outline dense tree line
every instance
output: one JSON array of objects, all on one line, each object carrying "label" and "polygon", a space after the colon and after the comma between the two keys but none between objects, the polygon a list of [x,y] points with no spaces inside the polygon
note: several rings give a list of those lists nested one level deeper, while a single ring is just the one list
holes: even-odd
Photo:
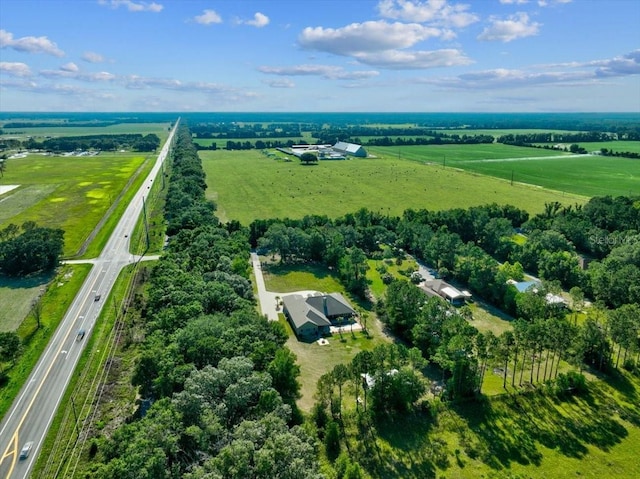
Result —
[{"label": "dense tree line", "polygon": [[10,276],[24,276],[34,273],[52,271],[57,267],[64,247],[64,230],[41,227],[33,222],[25,222],[21,227],[11,224],[0,231],[0,273]]},{"label": "dense tree line", "polygon": [[613,149],[601,148],[599,153],[603,156],[623,157],[627,158],[638,159],[640,158],[640,153],[636,152],[624,151],[614,151]]},{"label": "dense tree line", "polygon": [[141,417],[133,417],[112,434],[97,441],[95,460],[92,466],[92,478],[182,478],[217,477],[269,479],[275,477],[320,478],[313,439],[297,424],[300,420],[295,401],[299,394],[295,356],[283,346],[288,336],[278,323],[269,322],[256,312],[248,269],[249,246],[247,232],[238,225],[220,226],[214,215],[214,206],[204,198],[204,174],[187,129],[183,126],[177,134],[173,157],[172,175],[166,207],[166,216],[170,226],[170,238],[167,248],[150,276],[146,298],[140,307],[144,334],[132,379],[144,402],[152,404]]},{"label": "dense tree line", "polygon": [[255,138],[271,138],[294,137],[302,137],[301,126],[299,123],[270,123],[266,124],[258,123],[242,123],[231,122],[227,123],[209,123],[205,124],[201,123],[191,126],[190,129],[196,138],[234,139]]},{"label": "dense tree line", "polygon": [[[371,138],[365,142],[366,145],[377,146],[404,146],[427,145],[462,144],[489,144],[495,141],[493,135],[471,135],[447,134],[439,132],[432,132],[432,134],[424,137],[406,138],[398,137],[394,139],[386,135],[380,138]],[[353,141],[359,143],[358,138]]]},{"label": "dense tree line", "polygon": [[496,141],[500,143],[516,145],[520,146],[538,143],[570,143],[593,142],[605,142],[617,140],[617,136],[611,133],[596,131],[590,131],[586,132],[559,132],[537,133],[532,133],[510,134],[499,136]]}]

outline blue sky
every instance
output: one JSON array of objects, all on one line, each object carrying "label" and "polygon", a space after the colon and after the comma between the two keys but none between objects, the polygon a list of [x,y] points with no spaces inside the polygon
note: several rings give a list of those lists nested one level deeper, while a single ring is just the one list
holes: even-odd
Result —
[{"label": "blue sky", "polygon": [[0,0],[0,111],[358,111],[493,112],[640,111],[640,0],[503,0],[462,1],[446,0],[218,0]]}]

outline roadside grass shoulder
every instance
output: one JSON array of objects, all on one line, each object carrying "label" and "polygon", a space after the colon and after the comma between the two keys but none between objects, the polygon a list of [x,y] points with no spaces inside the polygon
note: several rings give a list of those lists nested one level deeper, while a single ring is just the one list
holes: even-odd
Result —
[{"label": "roadside grass shoulder", "polygon": [[[21,388],[25,382],[66,312],[93,265],[65,265],[52,280],[41,298],[42,306],[41,325],[38,329],[35,318],[29,314],[21,323],[16,332],[22,340],[24,349],[16,364],[7,370],[9,381],[4,387],[0,388],[0,417],[4,416]],[[11,301],[2,304],[12,305]]]},{"label": "roadside grass shoulder", "polygon": [[[110,295],[104,302],[110,306],[104,308],[79,360],[77,368],[78,373],[73,375],[50,427],[34,470],[34,477],[73,477],[77,472],[85,469],[91,455],[94,435],[106,427],[112,429],[123,422],[134,413],[137,388],[131,385],[129,373],[137,356],[137,350],[132,340],[133,330],[131,318],[124,318],[127,324],[122,335],[118,337],[116,329],[117,312],[122,311],[122,301],[130,290],[134,277],[135,265],[129,265],[120,274]],[[133,314],[134,308],[130,308],[128,314]]]}]

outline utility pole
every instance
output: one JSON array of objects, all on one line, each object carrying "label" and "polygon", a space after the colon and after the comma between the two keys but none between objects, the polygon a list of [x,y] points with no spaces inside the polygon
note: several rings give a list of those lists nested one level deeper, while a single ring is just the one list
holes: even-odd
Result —
[{"label": "utility pole", "polygon": [[146,244],[147,250],[150,246],[150,242],[148,226],[147,221],[146,205],[145,198],[143,195],[142,199],[143,203],[143,219],[145,230]]},{"label": "utility pole", "polygon": [[79,433],[80,435],[78,428],[78,419],[75,407],[75,405],[73,397],[71,397],[72,413],[73,411],[74,419],[75,419],[74,423],[75,429],[79,440]]}]

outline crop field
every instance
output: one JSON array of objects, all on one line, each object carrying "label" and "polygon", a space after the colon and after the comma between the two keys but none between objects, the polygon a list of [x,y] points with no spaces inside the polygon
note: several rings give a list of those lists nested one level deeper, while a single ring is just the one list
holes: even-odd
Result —
[{"label": "crop field", "polygon": [[557,191],[585,196],[638,194],[640,190],[640,161],[633,159],[585,155],[572,155],[557,151],[492,144],[488,145],[454,145],[395,147],[373,147],[368,149],[370,153],[384,157],[398,156],[416,161],[445,163],[450,166],[511,181],[530,184]]},{"label": "crop field", "polygon": [[546,202],[557,201],[570,204],[586,201],[584,197],[546,190],[519,184],[510,185],[507,181],[450,168],[413,161],[404,156],[338,161],[322,161],[316,165],[303,165],[297,160],[287,162],[270,158],[254,150],[235,152],[220,150],[199,152],[207,178],[207,196],[218,204],[217,214],[222,221],[235,220],[248,225],[252,220],[281,217],[299,218],[311,214],[325,214],[333,218],[364,207],[383,214],[399,215],[408,208],[418,209],[422,208],[439,210],[490,203],[512,204],[533,213],[542,211]]},{"label": "crop field", "polygon": [[74,156],[65,157],[34,155],[9,160],[2,182],[8,184],[16,184],[20,187],[0,197],[0,229],[11,223],[20,225],[27,221],[36,221],[39,225],[65,229],[65,255],[73,255],[78,251],[84,241],[146,159],[144,154],[120,153],[105,153],[95,156],[78,157]]},{"label": "crop field", "polygon": [[144,135],[154,133],[164,142],[168,136],[170,123],[121,123],[116,125],[94,127],[80,126],[74,126],[56,127],[52,126],[25,128],[15,128],[3,129],[4,137],[22,140],[31,137],[39,141],[45,138],[52,137],[82,136],[93,135],[136,134],[138,133]]}]

